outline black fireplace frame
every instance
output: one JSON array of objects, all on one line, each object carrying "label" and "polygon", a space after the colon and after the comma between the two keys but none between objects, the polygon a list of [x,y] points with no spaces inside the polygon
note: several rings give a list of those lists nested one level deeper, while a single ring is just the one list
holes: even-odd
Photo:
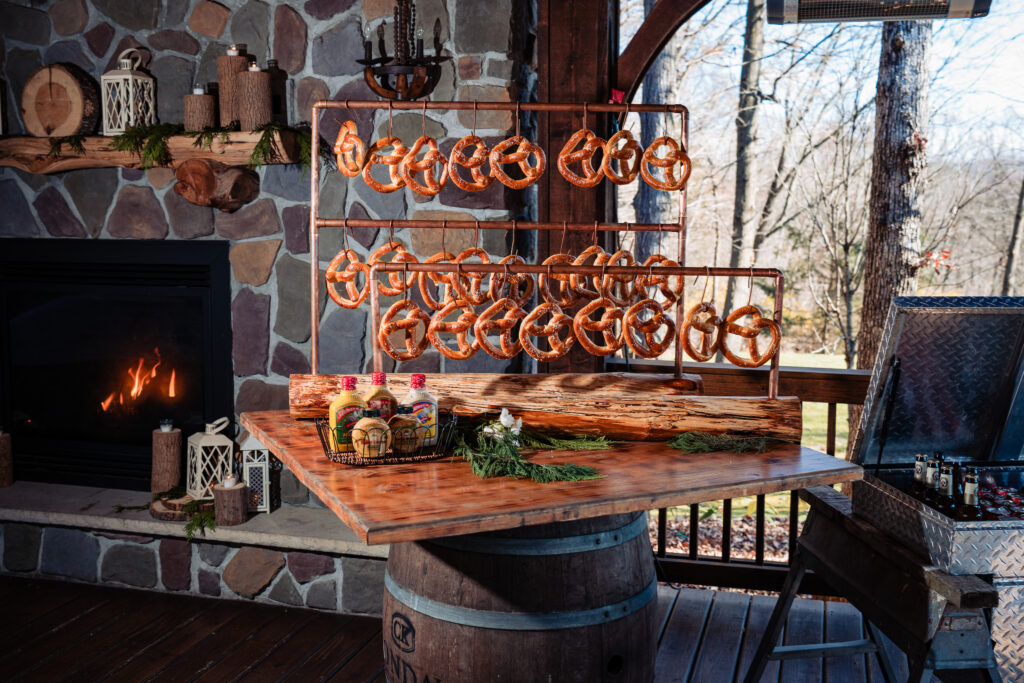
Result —
[{"label": "black fireplace frame", "polygon": [[[228,241],[186,241],[39,239],[0,238],[0,425],[13,425],[11,390],[12,360],[10,347],[9,298],[12,287],[38,282],[86,283],[99,286],[185,287],[202,301],[204,324],[211,338],[203,350],[203,413],[207,423],[225,415],[234,420],[234,381],[231,332],[231,280]],[[12,443],[16,479],[128,489],[149,490],[151,472],[151,446],[33,438],[31,445]]]}]

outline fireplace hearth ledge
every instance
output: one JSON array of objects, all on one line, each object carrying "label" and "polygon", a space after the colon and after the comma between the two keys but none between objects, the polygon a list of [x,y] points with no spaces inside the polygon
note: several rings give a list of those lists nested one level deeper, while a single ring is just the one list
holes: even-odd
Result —
[{"label": "fireplace hearth ledge", "polygon": [[[113,505],[132,506],[147,503],[152,496],[146,492],[21,481],[0,490],[0,521],[76,528],[117,533],[184,538],[184,524],[155,520],[147,511],[127,510],[119,513],[114,511]],[[256,514],[242,525],[219,528],[195,539],[215,543],[254,546],[284,550],[320,552],[370,558],[387,558],[388,545],[366,546],[329,511],[324,509],[283,506],[274,512]]]}]

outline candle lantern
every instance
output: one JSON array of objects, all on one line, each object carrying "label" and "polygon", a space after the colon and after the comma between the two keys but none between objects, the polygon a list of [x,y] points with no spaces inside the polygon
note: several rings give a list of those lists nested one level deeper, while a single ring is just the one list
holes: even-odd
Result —
[{"label": "candle lantern", "polygon": [[281,463],[270,455],[268,450],[261,448],[259,442],[251,437],[241,445],[243,478],[248,488],[248,511],[253,512],[269,512],[280,507],[280,477]]},{"label": "candle lantern", "polygon": [[228,418],[223,417],[210,424],[206,424],[204,432],[197,432],[188,438],[188,466],[186,488],[188,495],[195,499],[212,498],[212,485],[219,482],[231,472],[232,458],[234,442],[225,435],[220,433],[229,423]]},{"label": "candle lantern", "polygon": [[118,59],[118,68],[107,72],[101,78],[103,129],[103,134],[108,136],[121,134],[129,127],[155,124],[156,118],[155,82],[153,77],[139,70],[142,60],[140,53],[134,47],[122,51]]}]

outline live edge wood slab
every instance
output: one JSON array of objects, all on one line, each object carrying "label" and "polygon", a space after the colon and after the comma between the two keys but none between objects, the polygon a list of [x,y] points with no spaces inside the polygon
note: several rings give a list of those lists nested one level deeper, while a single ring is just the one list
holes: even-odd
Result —
[{"label": "live edge wood slab", "polygon": [[792,443],[773,446],[763,454],[712,453],[688,456],[659,442],[626,442],[610,450],[582,452],[548,451],[528,456],[537,463],[573,462],[593,466],[606,476],[592,481],[542,484],[505,478],[481,479],[473,474],[468,463],[447,458],[419,464],[354,467],[335,464],[326,459],[312,421],[293,419],[286,410],[242,413],[241,424],[289,468],[311,491],[367,544],[393,543],[511,528],[810,487],[862,479],[861,467]]}]

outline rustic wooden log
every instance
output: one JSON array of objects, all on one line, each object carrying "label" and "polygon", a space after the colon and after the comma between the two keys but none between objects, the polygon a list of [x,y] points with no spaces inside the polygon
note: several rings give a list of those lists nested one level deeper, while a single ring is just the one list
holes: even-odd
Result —
[{"label": "rustic wooden log", "polygon": [[232,526],[244,523],[247,519],[248,514],[247,497],[248,487],[243,484],[228,488],[224,487],[219,484],[214,484],[213,487],[215,519],[218,526]]},{"label": "rustic wooden log", "polygon": [[207,159],[192,159],[180,165],[176,172],[177,181],[173,190],[191,203],[201,206],[210,206],[226,212],[234,211],[257,197],[259,193],[259,176],[251,169],[240,166],[228,166],[219,162]]},{"label": "rustic wooden log", "polygon": [[237,108],[236,113],[242,131],[252,131],[259,127],[270,123],[272,118],[272,106],[270,85],[270,74],[262,71],[247,70],[237,74],[235,104]]},{"label": "rustic wooden log", "polygon": [[[401,673],[402,680],[485,682],[501,680],[556,680],[645,682],[653,679],[657,639],[657,598],[653,557],[643,514],[620,514],[584,520],[424,542],[392,544],[387,565],[389,583],[384,593],[384,613],[387,635],[384,640],[385,670]],[[581,536],[604,534],[598,542],[582,548]]]},{"label": "rustic wooden log", "polygon": [[193,93],[184,95],[184,126],[187,131],[201,131],[207,128],[213,128],[216,124],[216,102],[214,96],[210,94]]},{"label": "rustic wooden log", "polygon": [[159,429],[153,430],[152,443],[152,459],[151,492],[158,493],[170,490],[181,483],[182,433],[180,429],[176,428],[168,432],[164,432]]},{"label": "rustic wooden log", "polygon": [[244,55],[226,55],[217,57],[218,92],[220,119],[220,127],[228,127],[233,121],[238,120],[236,104],[237,79],[240,72],[244,72],[248,68],[249,58]]},{"label": "rustic wooden log", "polygon": [[7,487],[13,485],[13,461],[11,435],[7,432],[0,435],[0,487]]},{"label": "rustic wooden log", "polygon": [[99,122],[101,111],[99,86],[93,78],[80,68],[72,64],[51,64],[39,68],[27,80],[21,94],[22,119],[29,135],[45,137],[59,137],[91,133],[95,131]]},{"label": "rustic wooden log", "polygon": [[[439,400],[439,407],[464,416],[479,417],[498,415],[504,406],[531,428],[580,435],[605,435],[612,438],[634,441],[668,439],[683,431],[697,430],[714,433],[755,434],[798,443],[802,432],[802,420],[799,398],[787,397],[773,400],[765,397],[732,397],[695,395],[701,380],[690,375],[678,380],[669,375],[636,375],[624,373],[547,375],[428,374],[426,385]],[[289,384],[290,415],[295,418],[310,418],[325,415],[329,404],[341,389],[341,375],[292,375]],[[400,397],[408,390],[410,374],[390,374],[388,380],[391,391]],[[360,387],[369,386],[369,375],[356,377]]]},{"label": "rustic wooden log", "polygon": [[[164,521],[175,521],[180,522],[187,521],[191,514],[185,512],[185,508],[195,500],[191,496],[185,495],[185,496],[173,499],[163,498],[153,501],[150,505],[150,514],[155,518]],[[213,507],[213,503],[209,501],[200,503],[197,511],[208,511]]]}]

